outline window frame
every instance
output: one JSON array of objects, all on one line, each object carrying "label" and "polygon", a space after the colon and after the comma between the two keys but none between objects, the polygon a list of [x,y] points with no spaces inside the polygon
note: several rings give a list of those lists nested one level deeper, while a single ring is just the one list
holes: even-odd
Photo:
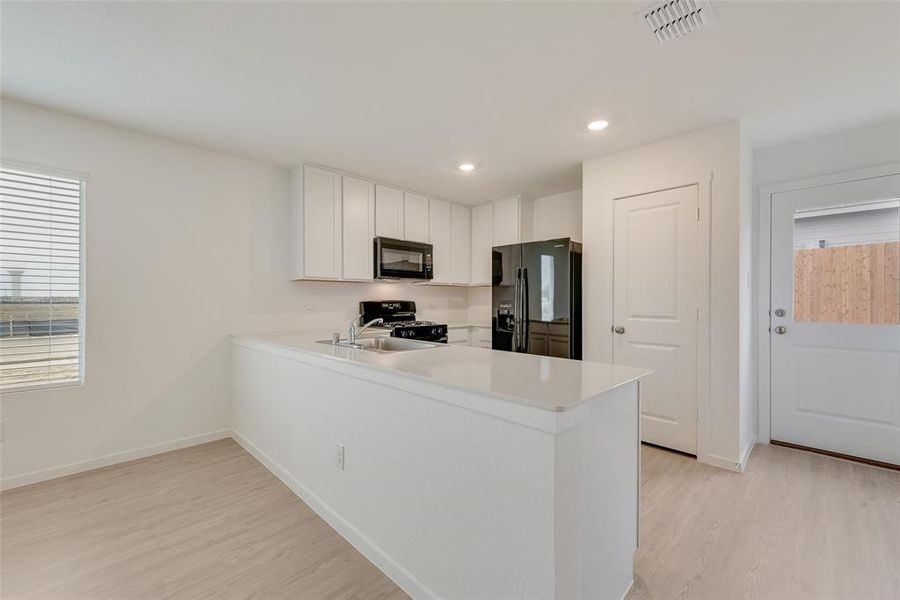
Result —
[{"label": "window frame", "polygon": [[79,371],[77,380],[68,381],[37,383],[15,387],[10,389],[0,390],[0,395],[8,396],[25,392],[80,387],[84,386],[86,378],[87,347],[86,342],[87,297],[86,278],[87,251],[86,242],[86,203],[87,189],[89,177],[87,173],[60,168],[56,168],[25,162],[0,158],[0,168],[8,168],[16,170],[26,171],[40,175],[64,177],[80,181],[79,208],[79,320]]}]

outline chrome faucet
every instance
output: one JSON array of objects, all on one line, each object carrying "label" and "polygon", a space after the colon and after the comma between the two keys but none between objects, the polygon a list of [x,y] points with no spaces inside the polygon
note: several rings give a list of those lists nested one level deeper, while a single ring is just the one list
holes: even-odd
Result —
[{"label": "chrome faucet", "polygon": [[356,327],[362,315],[358,315],[348,323],[347,330],[348,338],[347,343],[350,345],[357,345],[357,340],[360,334],[361,334],[369,327],[383,322],[383,318],[376,318],[366,323],[360,327]]}]

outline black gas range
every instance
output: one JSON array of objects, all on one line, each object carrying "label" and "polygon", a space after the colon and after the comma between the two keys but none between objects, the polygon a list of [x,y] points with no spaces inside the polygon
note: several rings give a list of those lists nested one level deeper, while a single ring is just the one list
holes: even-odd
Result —
[{"label": "black gas range", "polygon": [[434,322],[417,320],[415,314],[416,306],[415,301],[391,300],[389,301],[363,301],[359,303],[360,313],[360,324],[362,325],[376,319],[382,319],[382,324],[376,327],[390,330],[390,336],[442,343],[447,343],[447,325]]}]

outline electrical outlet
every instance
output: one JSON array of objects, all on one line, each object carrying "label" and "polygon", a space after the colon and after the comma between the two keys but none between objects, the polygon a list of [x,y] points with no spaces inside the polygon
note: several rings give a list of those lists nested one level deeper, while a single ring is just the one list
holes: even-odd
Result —
[{"label": "electrical outlet", "polygon": [[336,459],[336,463],[337,467],[341,470],[345,470],[345,448],[343,444],[337,443]]}]

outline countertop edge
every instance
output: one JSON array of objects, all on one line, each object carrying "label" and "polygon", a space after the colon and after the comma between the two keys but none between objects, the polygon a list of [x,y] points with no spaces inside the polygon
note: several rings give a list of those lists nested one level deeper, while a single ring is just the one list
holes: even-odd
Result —
[{"label": "countertop edge", "polygon": [[[233,334],[228,337],[233,345],[271,354],[398,389],[415,393],[435,400],[497,417],[550,433],[558,433],[578,424],[587,418],[588,408],[591,401],[615,389],[632,383],[647,375],[643,372],[622,380],[598,393],[567,406],[555,406],[537,405],[525,398],[469,387],[459,384],[452,384],[374,364],[359,362],[272,340],[262,339],[251,334]],[[486,405],[484,399],[491,400]]]}]

